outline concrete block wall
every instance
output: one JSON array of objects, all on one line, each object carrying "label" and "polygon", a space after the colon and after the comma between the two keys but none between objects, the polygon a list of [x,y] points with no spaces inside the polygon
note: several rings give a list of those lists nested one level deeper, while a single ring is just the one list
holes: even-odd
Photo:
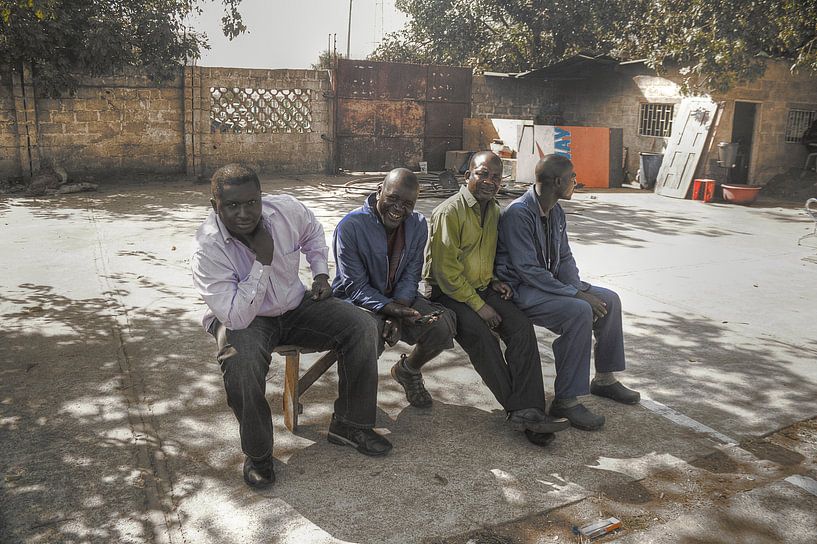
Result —
[{"label": "concrete block wall", "polygon": [[559,123],[560,111],[560,105],[555,101],[551,88],[547,83],[539,81],[501,77],[479,75],[472,78],[471,117],[483,118],[527,119],[548,123]]},{"label": "concrete block wall", "polygon": [[[817,111],[817,75],[804,72],[792,74],[787,62],[769,60],[763,77],[753,82],[733,88],[726,94],[712,96],[716,100],[722,102],[724,107],[722,119],[715,132],[713,139],[714,143],[731,140],[733,115],[736,101],[754,102],[758,104],[755,121],[752,155],[749,172],[750,182],[754,184],[765,184],[770,178],[794,168],[802,168],[808,152],[802,143],[785,143],[785,135],[789,110],[794,109]],[[716,171],[723,170],[712,165],[717,159],[717,147],[709,155],[709,167]]]},{"label": "concrete block wall", "polygon": [[[37,94],[29,72],[0,71],[0,179],[28,175],[42,167],[60,165],[75,179],[103,179],[133,174],[160,174],[183,173],[206,176],[227,162],[240,161],[250,163],[262,173],[322,172],[331,169],[332,101],[323,94],[331,89],[329,77],[325,71],[301,70],[263,70],[224,68],[180,67],[178,77],[158,85],[136,71],[113,77],[82,78],[75,94],[55,99]],[[210,133],[210,86],[226,87],[280,89],[311,89],[312,131],[304,134],[234,134]]]},{"label": "concrete block wall", "polygon": [[[240,161],[250,164],[261,174],[312,172],[327,172],[331,170],[332,145],[328,140],[332,138],[333,131],[331,110],[330,81],[326,71],[314,70],[279,70],[220,68],[203,67],[190,70],[187,75],[195,79],[194,92],[190,92],[190,98],[197,107],[188,117],[194,126],[194,139],[198,137],[198,144],[192,143],[199,155],[197,161],[203,175],[209,175],[219,167],[230,162]],[[209,119],[212,87],[267,89],[311,89],[311,131],[304,133],[268,133],[248,134],[212,132]]]},{"label": "concrete block wall", "polygon": [[16,117],[16,111],[12,88],[12,81],[13,73],[9,70],[0,70],[0,179],[20,176],[22,174],[20,166],[18,146],[18,137]]},{"label": "concrete block wall", "polygon": [[83,79],[75,94],[57,99],[38,97],[36,103],[42,166],[60,165],[72,176],[103,178],[107,175],[121,175],[131,173],[151,173],[162,174],[184,172],[184,130],[182,110],[183,89],[181,74],[174,80],[158,85],[141,75]]}]

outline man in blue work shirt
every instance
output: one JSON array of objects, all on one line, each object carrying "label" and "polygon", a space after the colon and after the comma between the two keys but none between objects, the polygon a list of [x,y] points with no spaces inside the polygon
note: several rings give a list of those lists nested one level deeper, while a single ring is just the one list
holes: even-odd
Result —
[{"label": "man in blue work shirt", "polygon": [[[536,166],[534,185],[522,196],[510,204],[501,215],[495,274],[513,288],[516,303],[534,324],[545,327],[560,336],[553,343],[556,371],[554,400],[551,405],[550,416],[567,418],[572,426],[585,430],[599,430],[605,423],[604,416],[591,413],[576,397],[590,393],[626,404],[637,404],[641,396],[619,382],[613,373],[624,370],[625,366],[620,299],[614,291],[582,282],[568,242],[565,214],[557,200],[571,198],[576,184],[576,175],[571,161],[563,156],[552,154],[544,157]],[[588,384],[592,336],[595,335],[595,378]]]},{"label": "man in blue work shirt", "polygon": [[426,408],[432,405],[432,398],[424,386],[421,371],[422,366],[445,349],[452,348],[456,328],[454,313],[440,305],[431,302],[417,292],[422,271],[424,251],[428,236],[427,221],[414,207],[419,195],[419,183],[415,174],[408,169],[399,168],[390,171],[375,193],[369,195],[362,206],[346,215],[339,223],[334,234],[333,243],[337,272],[332,287],[334,295],[370,311],[380,330],[380,353],[386,341],[393,346],[399,339],[415,347],[391,368],[391,375],[404,388],[408,402],[415,407]]}]

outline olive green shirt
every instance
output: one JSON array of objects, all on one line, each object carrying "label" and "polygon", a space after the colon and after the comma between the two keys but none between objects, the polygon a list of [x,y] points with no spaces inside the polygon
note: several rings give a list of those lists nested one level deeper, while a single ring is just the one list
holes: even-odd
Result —
[{"label": "olive green shirt", "polygon": [[500,207],[495,199],[488,203],[483,225],[480,216],[480,205],[467,187],[463,186],[458,193],[449,198],[434,209],[430,223],[430,235],[423,274],[426,283],[438,286],[442,293],[457,301],[468,304],[474,311],[478,311],[485,303],[477,292],[488,287],[494,278],[493,270],[497,244]]}]

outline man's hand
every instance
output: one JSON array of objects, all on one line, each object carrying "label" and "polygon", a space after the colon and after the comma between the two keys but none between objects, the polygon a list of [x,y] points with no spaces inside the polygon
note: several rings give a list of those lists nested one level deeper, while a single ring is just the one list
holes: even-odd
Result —
[{"label": "man's hand", "polygon": [[499,280],[492,280],[490,284],[491,289],[500,294],[501,298],[504,300],[508,300],[512,299],[513,295],[513,291],[510,286],[506,283]]},{"label": "man's hand", "polygon": [[257,260],[263,265],[270,265],[274,254],[274,243],[272,237],[263,225],[263,221],[259,221],[255,229],[251,234],[246,237],[250,248],[255,254]]},{"label": "man's hand", "polygon": [[412,320],[420,317],[421,316],[420,312],[406,305],[396,302],[390,302],[383,307],[379,312],[385,315],[401,319],[406,318]]},{"label": "man's hand", "polygon": [[484,304],[477,313],[486,323],[491,329],[498,327],[502,320],[501,316],[488,304]]},{"label": "man's hand", "polygon": [[604,302],[598,297],[586,291],[578,291],[574,297],[585,301],[590,304],[594,315],[594,321],[606,315],[607,313],[606,303]]},{"label": "man's hand", "polygon": [[311,290],[311,296],[312,300],[317,301],[323,300],[329,298],[332,294],[328,279],[328,275],[324,274],[320,274],[314,278]]},{"label": "man's hand", "polygon": [[399,340],[401,336],[401,328],[399,319],[391,318],[386,319],[382,335],[386,342],[390,347],[395,345]]}]

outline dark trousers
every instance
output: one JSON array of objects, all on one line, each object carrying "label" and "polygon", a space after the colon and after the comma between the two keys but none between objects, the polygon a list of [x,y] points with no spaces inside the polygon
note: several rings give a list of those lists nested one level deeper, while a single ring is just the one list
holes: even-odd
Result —
[{"label": "dark trousers", "polygon": [[452,310],[456,316],[457,333],[455,339],[468,355],[472,364],[495,397],[507,412],[527,408],[545,409],[545,399],[540,357],[535,332],[532,324],[513,302],[504,300],[492,288],[477,292],[503,319],[496,331],[506,345],[504,357],[498,341],[493,332],[479,315],[466,304],[456,301],[445,295],[432,291],[432,300]]},{"label": "dark trousers", "polygon": [[[438,351],[453,348],[453,337],[456,333],[456,317],[452,311],[439,304],[433,303],[423,296],[418,294],[410,307],[425,315],[437,310],[443,310],[443,314],[433,323],[424,325],[416,324],[406,320],[401,321],[401,336],[400,340],[410,345],[420,345],[429,352]],[[381,314],[370,314],[377,322],[380,340],[378,353],[381,354],[385,347],[385,341],[382,336],[385,326],[385,321],[388,317]]]},{"label": "dark trousers", "polygon": [[218,359],[221,366],[228,404],[238,420],[243,453],[254,459],[263,459],[272,453],[273,432],[269,405],[265,397],[266,379],[271,359],[271,352],[278,345],[289,344],[321,350],[335,350],[338,354],[338,397],[334,405],[335,417],[346,424],[361,428],[372,428],[376,418],[378,331],[376,324],[366,312],[346,302],[333,298],[314,302],[308,292],[301,304],[296,308],[278,317],[257,316],[246,329],[229,330],[216,320],[210,331],[216,338],[219,350]]},{"label": "dark trousers", "polygon": [[607,305],[608,314],[594,322],[592,309],[588,303],[577,298],[562,296],[546,297],[535,305],[525,308],[524,312],[534,324],[545,327],[560,336],[553,342],[553,349],[556,369],[555,390],[555,398],[568,398],[589,394],[589,373],[592,336],[596,337],[595,354],[595,368],[597,372],[621,371],[625,369],[625,361],[622,326],[621,303],[617,294],[611,290],[594,286],[589,291],[603,300]]}]

